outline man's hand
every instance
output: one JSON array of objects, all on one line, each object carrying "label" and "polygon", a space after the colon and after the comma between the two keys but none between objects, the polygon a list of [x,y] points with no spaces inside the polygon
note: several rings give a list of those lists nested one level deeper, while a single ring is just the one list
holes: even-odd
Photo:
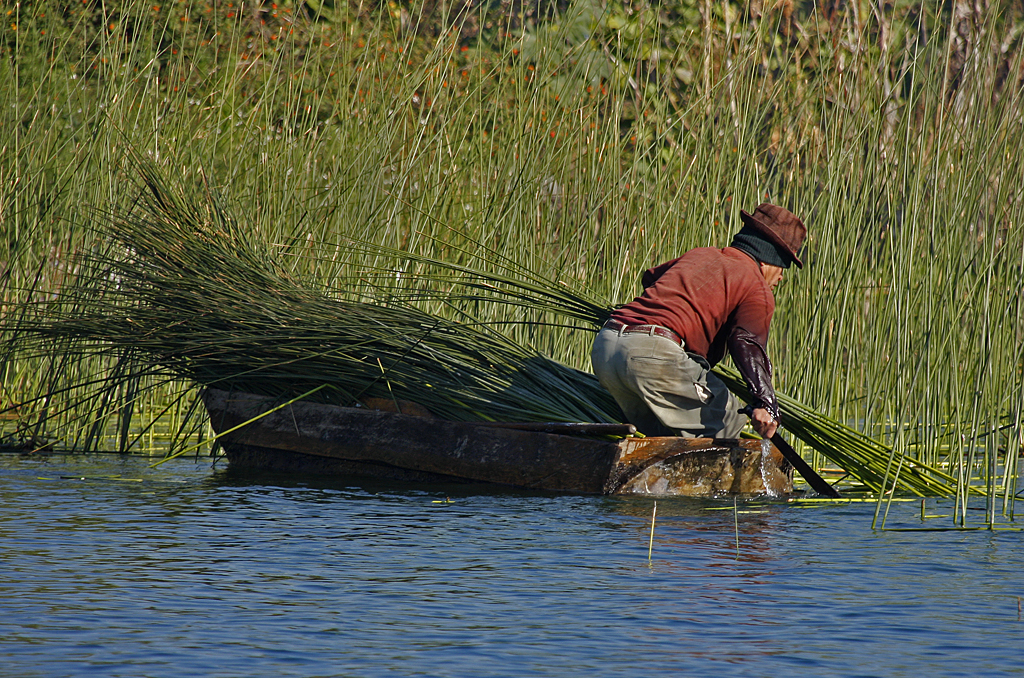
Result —
[{"label": "man's hand", "polygon": [[755,408],[750,415],[751,424],[755,431],[765,439],[770,439],[776,432],[778,428],[778,423],[765,408]]}]

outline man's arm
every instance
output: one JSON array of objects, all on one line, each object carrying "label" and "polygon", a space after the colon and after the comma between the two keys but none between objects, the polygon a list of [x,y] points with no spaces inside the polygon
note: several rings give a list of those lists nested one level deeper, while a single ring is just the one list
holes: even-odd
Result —
[{"label": "man's arm", "polygon": [[728,339],[729,350],[734,362],[745,380],[752,398],[751,405],[753,409],[751,420],[754,429],[765,438],[770,438],[778,428],[779,418],[779,409],[772,383],[772,367],[765,348],[756,335],[741,327],[737,326],[730,335]]}]

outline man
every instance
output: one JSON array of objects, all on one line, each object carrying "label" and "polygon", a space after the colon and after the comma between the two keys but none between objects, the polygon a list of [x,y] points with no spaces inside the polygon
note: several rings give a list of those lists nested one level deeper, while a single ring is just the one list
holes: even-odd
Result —
[{"label": "man", "polygon": [[794,214],[779,206],[763,203],[751,214],[741,210],[742,227],[728,248],[697,248],[645,272],[642,281],[644,294],[614,312],[597,336],[592,349],[592,366],[601,384],[611,392],[629,420],[645,435],[679,435],[689,437],[737,438],[745,422],[737,399],[709,369],[723,358],[727,349],[750,389],[752,427],[762,436],[769,439],[778,428],[779,410],[771,379],[772,370],[766,349],[770,322],[775,306],[773,291],[792,262],[803,267],[797,253],[806,236],[806,227]]}]

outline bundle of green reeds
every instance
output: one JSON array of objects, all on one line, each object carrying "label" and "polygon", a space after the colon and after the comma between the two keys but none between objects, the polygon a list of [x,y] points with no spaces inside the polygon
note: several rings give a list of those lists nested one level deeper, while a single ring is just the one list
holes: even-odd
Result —
[{"label": "bundle of green reeds", "polygon": [[[782,427],[793,434],[805,444],[845,470],[878,494],[896,488],[919,496],[950,495],[956,493],[957,479],[939,469],[916,460],[901,460],[893,449],[822,413],[816,411],[784,393],[778,393]],[[738,370],[724,365],[715,367],[716,373],[735,394],[745,398],[746,387]]]},{"label": "bundle of green reeds", "polygon": [[568,367],[508,339],[493,328],[467,318],[460,322],[429,314],[397,299],[378,299],[374,303],[335,298],[287,272],[266,244],[253,237],[223,210],[209,186],[200,191],[172,189],[150,163],[135,162],[145,190],[135,210],[107,218],[108,250],[85,256],[79,284],[37,309],[40,319],[22,328],[21,344],[61,341],[65,355],[119,354],[116,364],[134,366],[113,376],[124,381],[156,372],[206,385],[284,397],[295,396],[326,383],[315,397],[326,402],[351,406],[368,397],[417,402],[439,417],[456,420],[576,421],[617,422],[623,418],[617,406],[592,375]]}]

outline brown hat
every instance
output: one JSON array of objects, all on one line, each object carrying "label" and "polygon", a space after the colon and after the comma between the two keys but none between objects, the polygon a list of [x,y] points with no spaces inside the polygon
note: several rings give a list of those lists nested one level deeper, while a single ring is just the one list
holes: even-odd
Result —
[{"label": "brown hat", "polygon": [[775,245],[783,250],[800,269],[803,265],[802,261],[798,258],[797,253],[806,238],[806,228],[799,218],[786,209],[769,203],[761,203],[752,214],[741,210],[741,219],[745,225],[753,228]]}]

